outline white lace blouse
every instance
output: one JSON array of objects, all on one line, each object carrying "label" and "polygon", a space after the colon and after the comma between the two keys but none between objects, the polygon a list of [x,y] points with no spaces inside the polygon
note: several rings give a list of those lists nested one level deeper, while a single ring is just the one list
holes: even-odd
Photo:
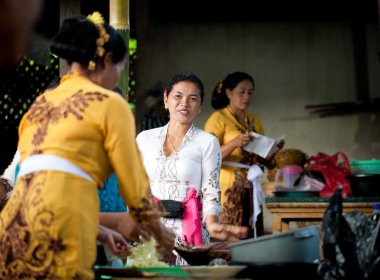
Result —
[{"label": "white lace blouse", "polygon": [[[199,129],[192,125],[187,132],[179,148],[168,157],[164,156],[163,147],[167,133],[168,125],[165,126],[141,132],[137,137],[137,143],[142,156],[145,167],[150,180],[151,189],[154,196],[160,199],[167,199],[181,201],[185,199],[187,192],[190,188],[195,188],[197,192],[197,196],[200,196],[203,208],[202,211],[203,223],[208,215],[220,215],[220,194],[219,179],[221,163],[221,154],[220,145],[216,137],[211,134]],[[166,225],[172,227],[180,238],[182,231],[182,221],[178,219],[165,219]]]}]

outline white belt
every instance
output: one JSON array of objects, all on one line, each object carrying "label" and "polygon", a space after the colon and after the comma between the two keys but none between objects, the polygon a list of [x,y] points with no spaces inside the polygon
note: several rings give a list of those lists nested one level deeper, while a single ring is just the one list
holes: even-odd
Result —
[{"label": "white belt", "polygon": [[80,168],[65,159],[58,156],[47,154],[40,154],[38,155],[33,155],[27,158],[22,162],[20,166],[20,170],[17,177],[19,177],[38,171],[47,170],[51,170],[64,172],[76,175],[81,177],[90,181],[94,181],[87,173]]},{"label": "white belt", "polygon": [[[254,225],[256,225],[257,220],[257,216],[260,214],[261,210],[260,206],[264,200],[264,194],[260,183],[259,178],[263,176],[264,174],[261,168],[256,164],[252,165],[252,166],[240,163],[228,161],[223,161],[223,165],[239,168],[243,168],[248,169],[247,179],[252,182],[253,186],[253,206],[252,221]],[[256,227],[256,226],[255,226],[254,230],[254,234],[255,238],[257,236]]]},{"label": "white belt", "polygon": [[245,164],[229,161],[224,161],[223,160],[222,165],[231,166],[229,167],[244,168],[248,169],[252,166]]}]

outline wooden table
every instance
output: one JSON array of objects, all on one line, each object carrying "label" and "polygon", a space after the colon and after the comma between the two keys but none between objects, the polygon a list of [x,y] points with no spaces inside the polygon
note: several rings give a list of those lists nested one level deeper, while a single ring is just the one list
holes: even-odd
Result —
[{"label": "wooden table", "polygon": [[[298,198],[278,197],[270,196],[265,199],[266,206],[272,215],[272,233],[276,233],[288,231],[290,222],[305,221],[322,221],[326,208],[329,204],[329,199],[327,198],[312,197],[308,198]],[[380,202],[380,197],[350,197],[348,198],[343,198],[343,212],[360,211],[368,215],[372,212],[372,204]]]}]

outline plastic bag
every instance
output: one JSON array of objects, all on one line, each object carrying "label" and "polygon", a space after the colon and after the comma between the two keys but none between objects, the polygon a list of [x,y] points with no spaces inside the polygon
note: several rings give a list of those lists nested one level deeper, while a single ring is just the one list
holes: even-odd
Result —
[{"label": "plastic bag", "polygon": [[338,190],[331,199],[330,204],[326,210],[324,216],[322,229],[323,231],[323,244],[322,248],[324,257],[318,268],[318,273],[321,279],[326,280],[342,279],[343,280],[361,280],[359,279],[369,280],[380,279],[380,221],[374,221],[360,212],[353,212],[342,215],[342,198],[341,189]]},{"label": "plastic bag", "polygon": [[[325,180],[325,184],[324,188],[320,191],[320,197],[331,197],[341,184],[343,188],[342,193],[343,196],[350,196],[351,194],[350,181],[345,177],[351,174],[350,164],[348,158],[343,152],[338,152],[332,156],[322,153],[318,153],[317,155],[313,156],[308,159],[308,164],[306,168],[308,170],[316,171],[322,173]],[[339,164],[339,156],[342,156],[343,162]]]},{"label": "plastic bag", "polygon": [[302,191],[310,191],[319,192],[324,188],[325,184],[325,183],[318,180],[314,178],[309,176],[305,173],[300,177],[299,183],[296,188],[297,190]]}]

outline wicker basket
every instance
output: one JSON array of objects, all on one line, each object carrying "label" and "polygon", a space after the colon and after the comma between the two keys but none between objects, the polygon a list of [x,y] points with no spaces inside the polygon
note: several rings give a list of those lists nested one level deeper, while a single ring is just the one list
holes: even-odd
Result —
[{"label": "wicker basket", "polygon": [[277,152],[274,157],[275,165],[274,169],[268,170],[267,176],[269,181],[274,181],[275,175],[278,169],[283,167],[287,165],[298,165],[304,167],[307,161],[307,155],[302,151],[297,149],[291,148],[287,149],[283,149]]}]

